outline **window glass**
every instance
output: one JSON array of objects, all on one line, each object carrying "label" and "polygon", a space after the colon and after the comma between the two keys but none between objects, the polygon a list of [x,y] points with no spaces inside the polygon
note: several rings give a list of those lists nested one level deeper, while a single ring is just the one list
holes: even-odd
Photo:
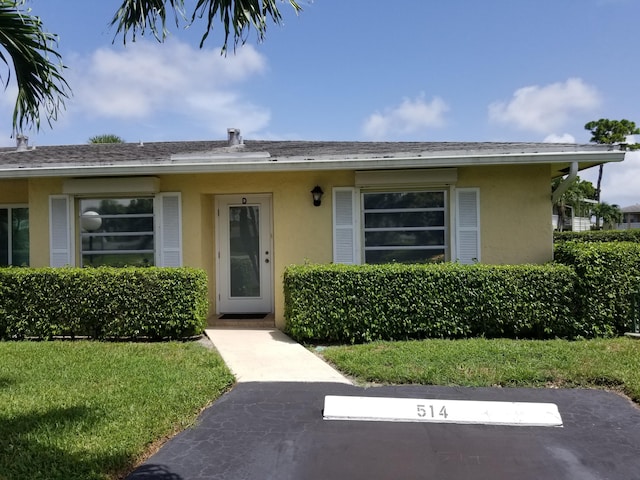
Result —
[{"label": "window glass", "polygon": [[9,209],[4,208],[0,208],[0,266],[6,266],[10,265],[9,256],[10,256],[9,245],[9,238],[10,234],[9,223]]},{"label": "window glass", "polygon": [[418,192],[363,193],[364,249],[366,263],[421,263],[445,260],[447,248],[446,196],[445,191],[422,191]]},{"label": "window glass", "polygon": [[444,223],[444,210],[440,211],[418,212],[393,212],[365,213],[365,225],[370,228],[399,227],[413,227],[436,226],[442,226]]},{"label": "window glass", "polygon": [[405,192],[383,193],[365,193],[364,206],[365,210],[376,209],[399,209],[418,208],[422,209],[429,208],[444,208],[444,202],[445,196],[443,191],[435,192]]},{"label": "window glass", "polygon": [[29,266],[29,209],[24,207],[22,208],[11,208],[12,232],[12,265],[19,266]]},{"label": "window glass", "polygon": [[396,230],[394,231],[368,232],[365,238],[365,246],[395,246],[399,247],[414,246],[434,246],[442,247],[445,242],[445,238],[444,231],[408,231]]},{"label": "window glass", "polygon": [[367,252],[367,263],[373,264],[388,263],[414,263],[437,262],[445,261],[445,249],[429,250],[407,250],[397,249],[395,250],[371,250]]},{"label": "window glass", "polygon": [[152,266],[155,261],[155,255],[153,198],[120,198],[116,199],[80,199],[81,260],[83,266]]},{"label": "window glass", "polygon": [[230,284],[232,297],[260,297],[260,284],[260,209],[256,206],[244,206],[229,206],[229,218]]},{"label": "window glass", "polygon": [[28,208],[24,207],[0,207],[0,266],[29,266],[29,217]]}]

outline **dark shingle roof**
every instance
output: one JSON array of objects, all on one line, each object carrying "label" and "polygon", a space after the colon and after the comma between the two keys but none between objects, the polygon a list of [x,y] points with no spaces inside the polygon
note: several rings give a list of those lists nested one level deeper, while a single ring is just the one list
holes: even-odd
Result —
[{"label": "dark shingle roof", "polygon": [[140,144],[133,143],[113,144],[91,144],[29,147],[26,151],[18,151],[14,148],[0,148],[0,168],[71,166],[90,166],[170,164],[180,161],[174,156],[224,156],[230,154],[260,152],[267,152],[272,160],[295,158],[310,160],[321,158],[348,159],[366,156],[370,158],[400,158],[409,156],[420,157],[455,155],[512,154],[531,153],[603,151],[602,146],[592,144],[584,145],[575,144],[464,142],[334,142],[312,141],[246,141],[244,146],[240,149],[229,148],[226,141],[186,141],[182,142],[159,142]]}]

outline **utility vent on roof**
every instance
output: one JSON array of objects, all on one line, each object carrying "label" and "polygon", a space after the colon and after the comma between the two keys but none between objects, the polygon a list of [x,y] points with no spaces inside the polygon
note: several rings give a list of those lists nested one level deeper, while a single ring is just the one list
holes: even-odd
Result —
[{"label": "utility vent on roof", "polygon": [[228,146],[233,147],[237,147],[244,146],[243,140],[240,134],[240,130],[235,128],[229,128],[227,129],[228,135]]},{"label": "utility vent on roof", "polygon": [[19,133],[16,137],[17,146],[16,150],[20,152],[21,151],[26,151],[28,148],[28,137],[24,135],[20,134]]}]

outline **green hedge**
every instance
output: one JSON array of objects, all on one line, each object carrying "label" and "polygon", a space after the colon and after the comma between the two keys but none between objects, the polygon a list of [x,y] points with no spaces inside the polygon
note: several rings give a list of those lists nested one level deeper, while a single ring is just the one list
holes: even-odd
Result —
[{"label": "green hedge", "polygon": [[359,342],[433,337],[450,338],[478,336],[524,338],[572,337],[581,334],[582,328],[574,319],[572,308],[575,274],[572,268],[560,265],[523,266],[464,265],[446,263],[423,265],[309,265],[287,267],[284,277],[285,311],[287,333],[299,340],[318,340],[332,342]]},{"label": "green hedge", "polygon": [[631,229],[627,230],[605,230],[593,231],[571,232],[554,232],[554,242],[557,244],[568,241],[595,242],[636,242],[640,243],[640,229]]},{"label": "green hedge", "polygon": [[0,339],[35,337],[47,339],[57,336],[87,336],[98,339],[118,338],[178,339],[201,334],[205,326],[208,307],[207,294],[207,277],[203,271],[187,268],[122,268],[102,267],[98,268],[4,268],[0,269]]},{"label": "green hedge", "polygon": [[555,248],[555,261],[574,267],[577,274],[576,299],[577,314],[589,329],[584,336],[612,336],[621,334],[629,330],[631,313],[631,292],[640,289],[640,244],[631,242],[589,243],[575,241],[558,244]]}]

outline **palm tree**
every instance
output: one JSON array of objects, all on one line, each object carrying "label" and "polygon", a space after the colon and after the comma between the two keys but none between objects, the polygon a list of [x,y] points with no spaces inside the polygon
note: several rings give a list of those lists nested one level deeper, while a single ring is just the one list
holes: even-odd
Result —
[{"label": "palm tree", "polygon": [[94,144],[115,143],[125,143],[124,139],[118,135],[112,134],[100,134],[102,135],[97,135],[89,138],[88,143]]},{"label": "palm tree", "polygon": [[43,26],[39,18],[31,15],[29,11],[22,8],[26,0],[0,0],[0,59],[7,67],[6,76],[0,77],[4,82],[5,90],[8,86],[13,69],[18,90],[13,115],[13,133],[21,132],[32,127],[39,129],[40,125],[41,108],[43,108],[47,122],[51,125],[52,120],[56,120],[60,110],[64,108],[64,101],[69,95],[68,85],[62,75],[64,67],[60,61],[62,56],[54,49],[57,45],[57,36],[43,30]]},{"label": "palm tree", "polygon": [[[585,213],[584,200],[586,199],[590,200],[594,198],[595,194],[595,189],[590,181],[580,179],[578,176],[576,179],[553,206],[558,215],[557,228],[559,231],[563,231],[566,218],[566,212],[567,208],[571,208],[576,214],[576,216],[589,215],[590,213],[589,208]],[[552,181],[552,191],[556,189],[563,180],[563,177],[558,177]]]},{"label": "palm tree", "polygon": [[603,229],[607,230],[614,229],[618,223],[622,223],[623,214],[619,206],[615,204],[609,204],[605,202],[601,202],[595,206],[594,211],[596,218],[596,225],[599,226],[599,220],[601,217],[602,221]]}]

